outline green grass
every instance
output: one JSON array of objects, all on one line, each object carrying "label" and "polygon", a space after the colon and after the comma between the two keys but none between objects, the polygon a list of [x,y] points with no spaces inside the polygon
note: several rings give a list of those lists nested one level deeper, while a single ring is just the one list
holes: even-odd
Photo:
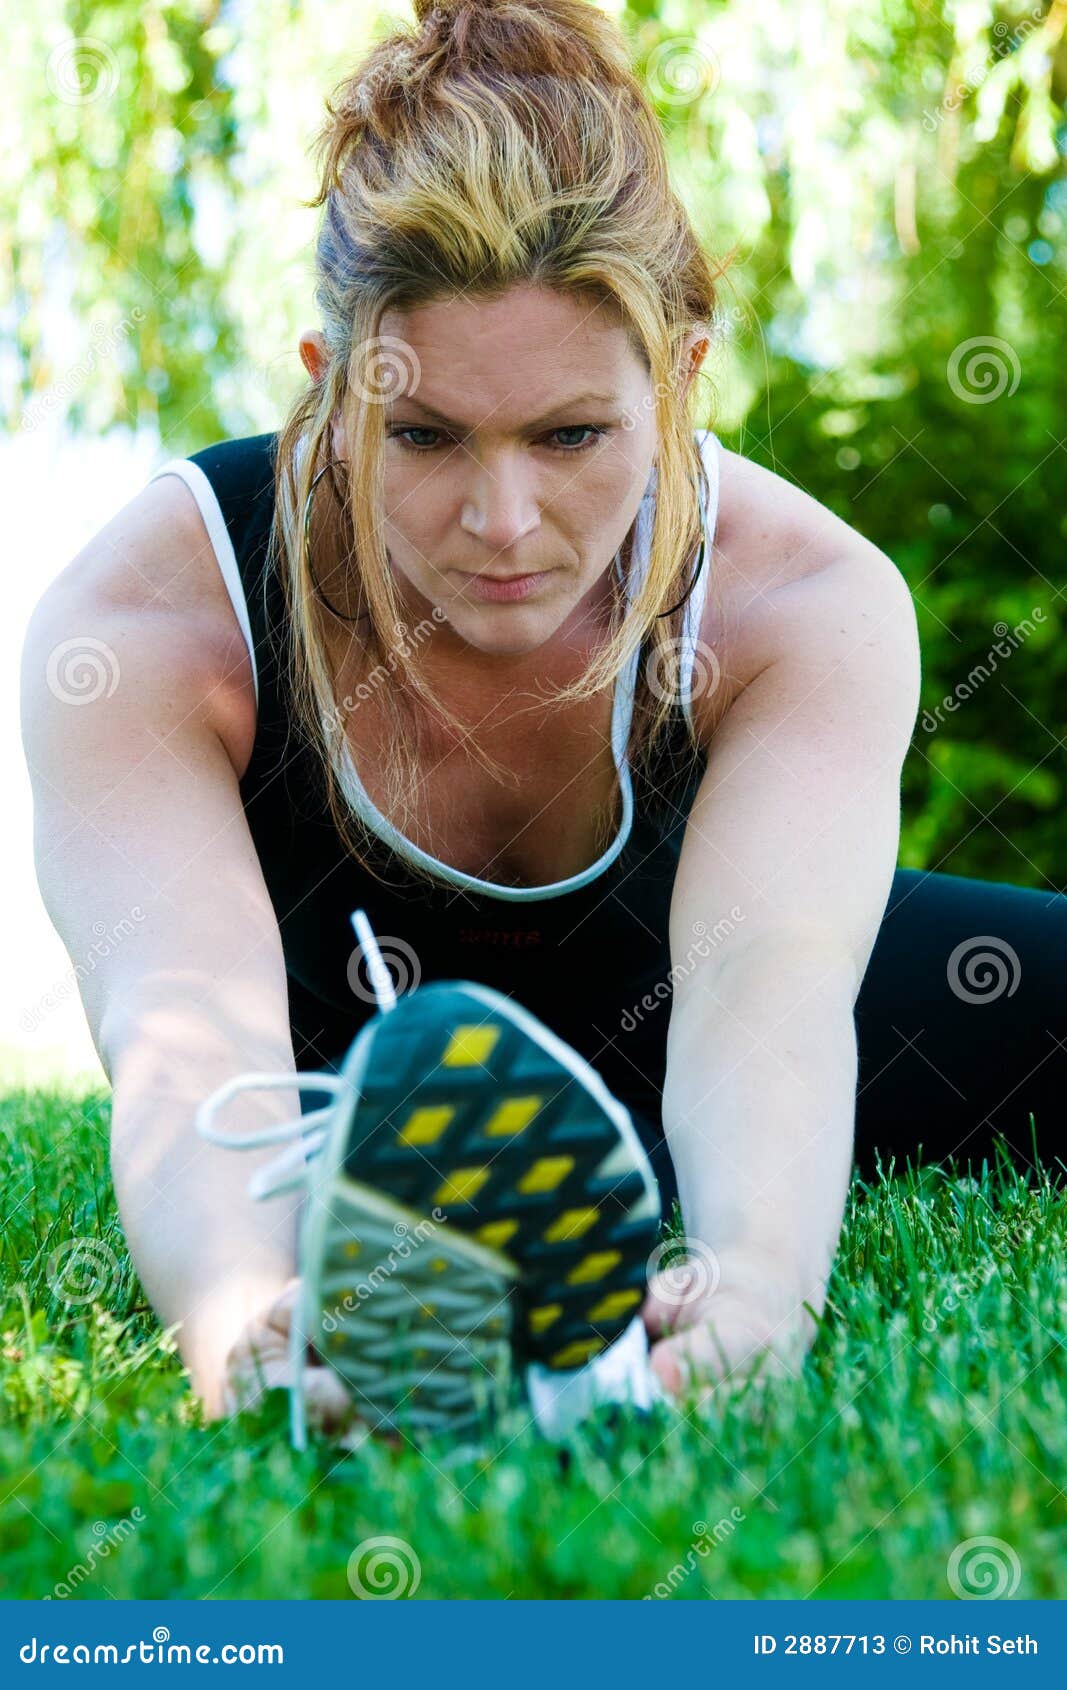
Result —
[{"label": "green grass", "polygon": [[[176,1355],[153,1319],[124,1250],[107,1169],[108,1100],[99,1090],[75,1098],[49,1087],[11,1091],[0,1105],[1,1304],[0,1333],[0,1595],[36,1597],[349,1597],[348,1558],[371,1538],[400,1538],[403,1569],[419,1568],[415,1598],[949,1597],[948,1558],[965,1539],[994,1536],[1019,1560],[1018,1597],[1067,1597],[1067,1497],[1059,1487],[1067,1430],[1067,1352],[1064,1346],[1067,1197],[1043,1176],[1022,1176],[1002,1160],[975,1183],[933,1167],[853,1189],[824,1325],[802,1378],[721,1390],[699,1414],[613,1422],[609,1409],[558,1449],[516,1420],[483,1455],[434,1449],[429,1457],[373,1439],[351,1455],[324,1445],[298,1457],[287,1446],[284,1395],[274,1392],[257,1414],[202,1427]],[[82,1304],[56,1296],[56,1261],[70,1238],[100,1241],[98,1297]]]}]

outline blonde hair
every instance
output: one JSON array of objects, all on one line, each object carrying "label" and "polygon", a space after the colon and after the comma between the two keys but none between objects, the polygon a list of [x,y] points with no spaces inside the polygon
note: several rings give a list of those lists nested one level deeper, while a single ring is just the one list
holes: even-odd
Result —
[{"label": "blonde hair", "polygon": [[[612,635],[578,679],[550,696],[558,704],[590,698],[611,684],[651,632],[648,662],[636,682],[628,757],[635,768],[647,764],[677,697],[681,618],[661,615],[686,593],[702,538],[707,476],[678,378],[683,340],[695,328],[710,334],[717,278],[668,179],[663,137],[616,24],[587,0],[415,0],[416,24],[382,39],[325,102],[329,116],[315,142],[321,190],[308,206],[325,208],[316,249],[316,294],[328,359],[322,378],[298,396],[279,435],[271,555],[284,583],[289,629],[288,673],[293,720],[321,761],[331,814],[347,850],[366,866],[366,837],[337,783],[349,700],[340,703],[327,645],[322,583],[349,575],[365,604],[367,664],[384,664],[456,729],[468,731],[421,676],[379,527],[384,429],[376,388],[406,350],[381,336],[382,315],[457,294],[494,298],[516,283],[530,283],[615,307],[651,379],[658,441],[654,510],[645,580],[625,615],[612,614]],[[413,795],[420,779],[418,736],[402,707],[403,686],[381,688],[393,734],[381,757],[391,823],[410,838],[415,828]],[[314,542],[305,547],[303,513],[315,476],[333,461],[331,418],[339,417],[349,452],[348,476],[322,475],[313,498]],[[476,750],[498,780],[510,773]]]}]

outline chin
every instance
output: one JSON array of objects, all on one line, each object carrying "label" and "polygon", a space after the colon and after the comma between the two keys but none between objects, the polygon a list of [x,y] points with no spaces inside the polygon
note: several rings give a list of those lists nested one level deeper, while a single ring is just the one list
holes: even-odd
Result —
[{"label": "chin", "polygon": [[561,625],[558,615],[548,616],[531,606],[523,612],[523,606],[486,606],[449,615],[449,620],[454,632],[470,646],[488,655],[525,655],[546,643]]}]

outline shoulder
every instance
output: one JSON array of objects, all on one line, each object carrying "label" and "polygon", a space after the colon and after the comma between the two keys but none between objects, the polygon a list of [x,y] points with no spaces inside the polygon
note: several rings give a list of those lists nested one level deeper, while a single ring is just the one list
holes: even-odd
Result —
[{"label": "shoulder", "polygon": [[706,744],[730,707],[756,676],[787,656],[832,670],[848,649],[851,664],[868,665],[870,686],[896,696],[903,714],[916,709],[919,654],[915,607],[905,578],[889,556],[799,486],[708,437],[703,452],[717,451],[718,503],[709,589],[704,604],[699,637],[716,682],[693,707]]},{"label": "shoulder", "polygon": [[[90,539],[53,580],[35,606],[28,631],[28,642],[82,641],[91,651],[94,640],[117,653],[112,661],[121,669],[125,651],[132,673],[158,672],[159,685],[173,688],[174,697],[196,698],[204,717],[214,723],[239,773],[247,766],[255,730],[255,696],[247,650],[198,503],[181,476],[166,474],[148,482]],[[159,660],[145,671],[138,658],[154,652]]]}]

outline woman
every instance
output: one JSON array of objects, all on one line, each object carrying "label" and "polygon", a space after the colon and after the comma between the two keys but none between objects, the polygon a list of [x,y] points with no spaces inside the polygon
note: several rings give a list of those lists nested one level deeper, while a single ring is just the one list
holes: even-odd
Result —
[{"label": "woman", "polygon": [[[673,1391],[693,1363],[716,1375],[768,1353],[789,1365],[811,1343],[837,1241],[857,1130],[861,1166],[878,1150],[984,1154],[998,1128],[1025,1154],[1063,1076],[1063,987],[1052,966],[1067,920],[1062,896],[897,870],[900,773],[918,707],[919,659],[911,595],[891,559],[804,493],[692,427],[691,409],[716,307],[715,274],[666,178],[662,141],[614,23],[582,0],[416,1],[417,27],[381,42],[337,93],[323,134],[316,294],[323,325],[299,341],[310,380],[278,434],[222,443],[164,467],[71,564],[40,602],[26,646],[27,747],[36,785],[40,885],[72,956],[93,924],[145,906],[135,934],[84,980],[84,1005],[113,1088],[113,1174],[133,1257],[162,1319],[180,1323],[182,1352],[210,1414],[225,1412],[249,1354],[265,1355],[280,1380],[293,1283],[296,1199],[268,1212],[247,1197],[246,1164],[196,1140],[189,1123],[201,1099],[237,1071],[335,1068],[374,1004],[347,921],[363,905],[402,988],[430,979],[476,979],[515,997],[586,1058],[631,1111],[696,1254],[714,1252],[716,1275],[680,1309],[651,1290],[644,1308],[656,1374]],[[42,682],[59,644],[82,636],[113,658],[116,684],[83,710]],[[335,1375],[314,1365],[307,1386],[324,1425],[347,1412]],[[976,948],[1010,971],[1010,987],[985,992],[969,970]],[[293,1096],[247,1100],[245,1125],[292,1113]]]}]

